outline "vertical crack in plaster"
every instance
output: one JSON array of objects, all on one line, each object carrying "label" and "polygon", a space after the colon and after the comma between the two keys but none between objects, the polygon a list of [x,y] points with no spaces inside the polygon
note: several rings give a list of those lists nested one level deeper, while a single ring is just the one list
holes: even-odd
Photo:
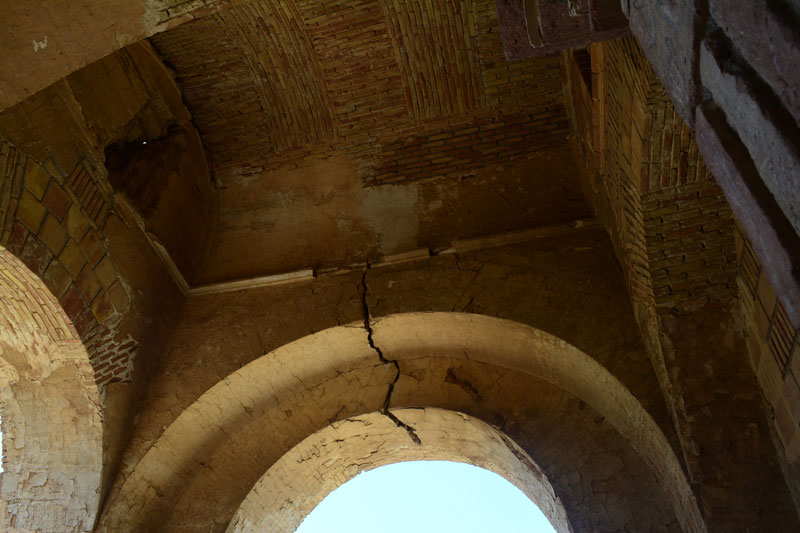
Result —
[{"label": "vertical crack in plaster", "polygon": [[389,385],[382,409],[382,414],[391,420],[396,426],[405,430],[413,442],[420,445],[421,441],[413,427],[405,423],[398,418],[390,411],[391,397],[393,393],[395,385],[399,379],[400,375],[400,369],[398,360],[387,359],[382,351],[374,342],[367,296],[369,291],[366,278],[370,266],[368,262],[362,274],[362,306],[364,321],[364,326],[367,333],[367,338],[369,345],[377,354],[381,362],[385,365],[393,365],[395,369],[395,376],[393,380]]}]

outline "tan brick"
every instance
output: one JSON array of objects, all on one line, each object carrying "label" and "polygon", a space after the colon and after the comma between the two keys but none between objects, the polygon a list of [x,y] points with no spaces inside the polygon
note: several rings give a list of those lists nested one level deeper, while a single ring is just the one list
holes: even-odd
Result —
[{"label": "tan brick", "polygon": [[793,419],[788,406],[785,401],[780,401],[775,411],[775,421],[778,431],[780,437],[785,446],[788,446],[794,437],[797,430],[797,422]]},{"label": "tan brick", "polygon": [[776,301],[776,295],[771,285],[767,279],[763,270],[762,271],[759,278],[757,289],[757,296],[762,305],[765,310],[771,310],[774,308]]},{"label": "tan brick", "polygon": [[82,294],[87,301],[91,301],[101,289],[101,284],[98,278],[90,268],[84,268],[81,272],[76,282]]},{"label": "tan brick", "polygon": [[782,398],[783,381],[781,376],[781,372],[776,363],[773,357],[768,355],[761,358],[757,375],[758,380],[763,390],[766,399],[772,406],[776,406]]},{"label": "tan brick", "polygon": [[117,280],[108,290],[111,301],[115,309],[119,312],[124,311],[129,305],[130,301],[121,281]]},{"label": "tan brick", "polygon": [[790,373],[784,381],[783,392],[783,396],[791,415],[795,425],[798,426],[800,422],[800,387],[794,377]]},{"label": "tan brick", "polygon": [[27,190],[32,193],[35,198],[41,201],[51,179],[50,175],[45,168],[32,160],[29,160],[25,176],[25,181],[24,185]]},{"label": "tan brick", "polygon": [[56,298],[60,299],[65,292],[69,288],[73,281],[69,274],[59,261],[52,261],[46,271],[43,277],[44,282]]},{"label": "tan brick", "polygon": [[80,240],[80,247],[86,257],[89,264],[93,267],[98,263],[105,253],[105,250],[102,243],[95,230],[91,230]]},{"label": "tan brick", "polygon": [[59,260],[70,275],[72,279],[76,280],[85,264],[86,264],[86,259],[78,246],[74,240],[70,239],[59,256]]},{"label": "tan brick", "polygon": [[40,225],[46,213],[45,207],[29,192],[25,191],[20,200],[17,210],[17,218],[29,229],[33,232],[37,233]]},{"label": "tan brick", "polygon": [[67,232],[54,215],[51,213],[46,218],[38,235],[44,244],[50,249],[53,254],[58,255],[62,249],[67,238]]},{"label": "tan brick", "polygon": [[49,158],[45,161],[44,166],[52,177],[59,183],[63,183],[63,176],[61,171],[56,164],[53,158]]},{"label": "tan brick", "polygon": [[54,180],[52,180],[47,188],[42,203],[62,222],[71,203],[71,199],[64,189]]},{"label": "tan brick", "polygon": [[105,289],[109,287],[117,280],[117,273],[115,268],[108,255],[105,255],[95,268],[95,273]]},{"label": "tan brick", "polygon": [[109,295],[107,291],[101,291],[93,301],[91,305],[92,312],[99,323],[104,324],[114,313],[114,308]]},{"label": "tan brick", "polygon": [[69,233],[75,241],[80,241],[83,237],[89,228],[89,223],[87,219],[80,210],[77,204],[72,203],[68,211],[66,217],[66,226]]}]

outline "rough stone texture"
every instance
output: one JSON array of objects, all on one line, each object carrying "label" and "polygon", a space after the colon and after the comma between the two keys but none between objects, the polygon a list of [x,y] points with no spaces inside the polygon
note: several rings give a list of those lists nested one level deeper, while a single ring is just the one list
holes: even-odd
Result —
[{"label": "rough stone texture", "polygon": [[[223,530],[255,483],[283,453],[335,420],[379,411],[413,447],[421,437],[392,407],[434,407],[468,413],[498,427],[544,470],[576,530],[733,529],[797,530],[798,522],[789,494],[795,487],[798,404],[790,307],[775,301],[743,245],[736,249],[734,218],[704,164],[681,107],[704,94],[703,111],[734,105],[701,84],[700,43],[715,26],[701,3],[662,1],[620,4],[649,40],[644,51],[632,38],[510,64],[504,59],[495,4],[488,0],[419,2],[372,0],[211,2],[178,0],[150,5],[154,25],[175,28],[152,39],[178,79],[144,41],[89,65],[0,114],[0,214],[2,243],[55,293],[89,351],[109,361],[97,365],[103,388],[102,479],[94,486],[107,511],[103,528]],[[756,101],[779,102],[764,115],[778,132],[791,117],[777,84],[748,60],[736,33],[728,62],[750,73],[736,82],[760,83]],[[596,26],[605,23],[591,2],[569,1],[566,7]],[[734,253],[741,257],[739,284],[754,285],[758,301],[739,302]],[[38,514],[54,517],[44,530],[68,530],[54,504]],[[429,314],[404,323],[397,313],[452,312],[444,322]],[[44,83],[39,62],[32,58],[29,74]],[[666,92],[654,73],[673,75]],[[11,11],[41,13],[35,3]],[[537,332],[515,345],[519,331]],[[548,1],[553,18],[564,8]],[[76,31],[64,21],[63,36]]]},{"label": "rough stone texture", "polygon": [[615,0],[570,0],[566,2],[555,0],[496,0],[501,32],[507,59],[516,60],[549,53],[568,48],[585,46],[590,43],[621,36],[628,33],[628,26],[619,2]]},{"label": "rough stone texture", "polygon": [[800,62],[800,26],[796,0],[752,0],[748,2],[741,2],[734,0],[710,0],[709,5],[711,15],[744,58],[770,86],[796,121],[800,121],[800,92],[798,92],[798,77],[797,66]]},{"label": "rough stone texture", "polygon": [[[157,348],[179,301],[180,293],[141,232],[145,224],[123,197],[114,194],[102,158],[106,142],[157,137],[170,116],[169,105],[179,117],[182,103],[171,78],[146,46],[138,45],[80,72],[1,114],[0,186],[7,195],[2,202],[1,244],[31,268],[58,300],[87,350],[96,381],[103,391],[103,480],[92,488],[102,498],[115,472],[139,401],[142,379],[157,360]],[[157,215],[175,209],[174,196],[164,195],[152,218],[156,233],[166,235]],[[187,234],[170,225],[168,237],[180,234],[184,242],[193,242],[192,234],[203,236],[201,224]],[[118,87],[114,99],[97,84],[109,83]],[[174,191],[197,186],[183,179]],[[201,171],[192,178],[202,180]],[[43,529],[59,529],[53,524]],[[123,100],[128,107],[117,106]]]},{"label": "rough stone texture", "polygon": [[700,102],[700,83],[698,77],[698,48],[707,19],[707,13],[702,9],[703,2],[692,0],[680,1],[662,0],[628,2],[627,13],[631,31],[641,45],[649,61],[683,120],[690,126],[694,125],[695,106]]},{"label": "rough stone texture", "polygon": [[[708,527],[732,527],[739,522],[755,526],[767,501],[776,503],[775,525],[796,519],[790,495],[774,465],[779,461],[770,443],[768,422],[763,415],[759,392],[745,356],[744,331],[731,304],[736,295],[734,223],[721,192],[698,157],[692,133],[682,124],[651,75],[636,65],[643,57],[634,42],[602,44],[605,67],[596,70],[608,72],[605,115],[606,155],[600,160],[596,205],[611,234],[625,269],[638,322],[664,393],[668,398],[691,479],[703,479],[703,488],[697,493]],[[704,348],[702,358],[693,355],[687,340],[697,324],[727,324],[717,334],[725,339]],[[726,379],[711,396],[703,386],[680,376],[695,376],[701,383],[724,372]],[[706,453],[723,434],[738,451],[731,454]],[[722,412],[743,414],[750,422],[750,429],[742,434],[740,421],[723,422]],[[738,491],[732,488],[752,484],[765,487],[765,491]],[[727,486],[721,482],[723,470],[738,479]],[[572,98],[586,97],[586,93],[572,91]],[[597,165],[597,158],[590,153],[590,167]],[[708,417],[721,417],[715,423]]]},{"label": "rough stone texture", "polygon": [[800,424],[800,363],[797,359],[798,331],[791,323],[788,315],[771,284],[750,243],[743,233],[739,231],[737,238],[740,300],[746,325],[750,362],[769,407],[768,415],[773,423],[773,433],[782,445],[777,448],[782,453],[781,465],[795,501],[800,501],[800,439],[798,428]]},{"label": "rough stone texture", "polygon": [[794,326],[800,325],[800,285],[793,266],[800,262],[800,240],[784,215],[775,198],[761,180],[756,168],[745,147],[727,123],[723,114],[715,105],[709,103],[698,108],[697,132],[699,149],[705,154],[709,154],[709,164],[729,203],[757,255],[772,286],[778,288],[777,292]]},{"label": "rough stone texture", "polygon": [[515,159],[483,169],[471,176],[453,176],[405,184],[364,187],[351,164],[344,158],[332,158],[301,169],[283,169],[269,173],[268,178],[245,185],[233,184],[221,191],[219,233],[202,281],[209,282],[312,267],[318,270],[349,264],[378,260],[382,256],[424,249],[439,250],[448,248],[454,240],[572,221],[589,215],[575,178],[576,168],[564,161],[570,152],[564,147],[526,157],[523,161]]},{"label": "rough stone texture", "polygon": [[[373,394],[373,383],[384,392],[408,363],[412,381],[424,380],[432,385],[417,388],[401,384],[400,403],[452,408],[460,404],[466,414],[477,409],[495,414],[493,422],[511,427],[526,427],[526,413],[509,409],[508,401],[541,389],[541,399],[529,398],[534,405],[551,397],[558,405],[558,389],[578,397],[609,422],[603,429],[615,428],[624,438],[598,430],[588,446],[575,453],[594,455],[603,449],[626,465],[630,490],[620,499],[620,513],[609,515],[590,496],[594,478],[623,482],[608,470],[587,468],[583,482],[559,492],[569,514],[571,501],[575,504],[573,519],[594,529],[616,529],[654,521],[669,528],[676,527],[663,499],[650,499],[655,483],[662,484],[676,518],[689,528],[699,523],[699,514],[673,452],[657,426],[625,388],[586,355],[550,335],[516,323],[473,315],[453,314],[411,314],[376,320],[372,347],[368,342],[372,335],[361,323],[326,330],[285,346],[223,380],[175,420],[125,480],[100,526],[101,530],[163,524],[173,503],[169,527],[196,527],[197,523],[214,530],[223,529],[238,503],[262,472],[298,441],[296,434],[360,413],[384,402]],[[438,370],[422,375],[413,367],[434,368],[441,364],[455,366],[487,365],[481,373],[499,378],[494,384],[509,383],[508,394],[501,394],[502,386],[476,406],[474,396],[459,394],[458,380],[444,380]],[[163,497],[148,498],[129,513],[127,503],[139,494],[143,484],[154,487]],[[211,493],[217,493],[222,479],[235,480],[235,485],[211,507],[198,503]],[[410,427],[407,433],[413,443],[421,440]],[[272,428],[270,444],[265,446],[264,432]],[[375,345],[391,359],[382,362]],[[594,411],[586,410],[582,416],[596,417]],[[569,404],[580,413],[578,401]],[[352,385],[361,384],[361,395]],[[197,430],[205,425],[211,433]],[[555,472],[546,472],[552,480]]]},{"label": "rough stone texture", "polygon": [[6,30],[0,37],[0,47],[4,52],[0,58],[0,111],[12,106],[71,73],[124,47],[216,7],[225,0],[84,0],[54,4],[40,0],[21,3],[7,0],[0,5],[0,19],[6,21]]},{"label": "rough stone texture", "polygon": [[796,232],[800,234],[800,184],[785,177],[800,175],[800,130],[796,121],[781,112],[780,104],[773,101],[769,91],[763,89],[761,81],[745,67],[737,67],[730,56],[730,42],[719,30],[704,40],[700,56],[700,68],[704,87],[711,92],[714,101],[723,111],[730,126],[735,129],[757,166],[761,178],[774,197]]},{"label": "rough stone texture", "polygon": [[[422,261],[371,269],[368,274],[369,306],[375,316],[414,311],[462,311],[507,318],[545,330],[590,353],[636,394],[668,434],[667,411],[659,399],[658,387],[637,335],[622,285],[617,281],[613,254],[602,232],[587,229],[585,236],[556,236],[522,245],[466,253],[448,254]],[[227,375],[257,357],[312,332],[357,320],[362,316],[361,272],[324,276],[311,283],[195,297],[184,308],[183,316],[165,349],[162,371],[153,377],[147,402],[152,408],[139,419],[138,432],[143,440],[152,442],[161,430],[220,377]],[[305,318],[298,322],[287,309],[295,310]],[[623,324],[629,324],[622,334],[610,335]]]},{"label": "rough stone texture", "polygon": [[99,511],[102,467],[102,427],[99,397],[88,355],[62,309],[38,278],[7,250],[0,248],[0,397],[3,407],[3,452],[2,499],[4,503],[3,530],[51,530],[56,524],[73,531],[91,531]]},{"label": "rough stone texture", "polygon": [[303,440],[283,456],[259,479],[237,510],[227,529],[231,532],[250,531],[294,531],[308,514],[333,490],[362,472],[401,461],[433,460],[462,462],[488,469],[506,478],[535,502],[559,533],[573,531],[561,502],[544,473],[518,445],[490,425],[461,413],[432,408],[420,409],[393,409],[393,414],[411,425],[422,442],[419,446],[409,445],[408,434],[382,413],[372,413],[335,422]]},{"label": "rough stone texture", "polygon": [[[48,162],[42,172],[31,170],[29,181],[35,182],[34,198],[41,201],[47,181],[46,173],[66,175],[63,179],[88,216],[89,223],[101,229],[110,210],[114,190],[124,193],[137,208],[147,231],[169,248],[174,261],[187,279],[192,280],[204,263],[204,251],[212,227],[215,204],[211,190],[211,180],[203,148],[177,87],[168,72],[147,43],[139,43],[86,67],[17,106],[0,113],[0,131],[15,147],[40,162]],[[162,181],[147,180],[154,172],[163,176]],[[115,87],[113,91],[102,90],[103,86]]]}]

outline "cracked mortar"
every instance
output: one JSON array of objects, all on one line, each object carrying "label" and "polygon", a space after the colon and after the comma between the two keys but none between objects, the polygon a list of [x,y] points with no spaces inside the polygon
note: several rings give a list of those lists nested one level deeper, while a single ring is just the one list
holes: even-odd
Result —
[{"label": "cracked mortar", "polygon": [[370,265],[368,262],[362,274],[362,305],[364,322],[364,326],[367,332],[367,337],[369,345],[377,354],[381,362],[385,365],[393,365],[396,371],[394,379],[389,385],[382,409],[381,413],[392,421],[396,426],[405,430],[409,436],[417,445],[421,445],[421,441],[413,427],[405,423],[395,416],[389,409],[394,388],[400,376],[400,369],[398,360],[387,359],[380,348],[374,342],[369,307],[367,299],[368,287],[366,279]]}]

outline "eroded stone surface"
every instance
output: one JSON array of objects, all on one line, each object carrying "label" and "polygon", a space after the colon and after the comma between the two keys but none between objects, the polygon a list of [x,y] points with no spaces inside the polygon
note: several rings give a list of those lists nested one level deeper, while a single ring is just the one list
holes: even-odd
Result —
[{"label": "eroded stone surface", "polygon": [[3,529],[48,530],[58,527],[72,531],[92,531],[99,510],[101,478],[103,466],[102,446],[103,442],[100,400],[88,356],[76,332],[47,288],[17,259],[0,246],[0,397],[3,407],[3,455],[2,496],[4,511],[2,518]]},{"label": "eroded stone surface", "polygon": [[362,472],[401,461],[443,460],[469,463],[499,473],[532,499],[559,532],[572,531],[564,508],[545,475],[518,445],[486,423],[462,413],[427,408],[423,409],[394,409],[392,414],[412,425],[422,444],[416,445],[410,442],[406,433],[381,413],[373,413],[337,421],[305,439],[277,461],[252,488],[232,519],[227,532],[276,530],[293,531],[328,493]]},{"label": "eroded stone surface", "polygon": [[[651,473],[635,481],[644,484],[624,497],[626,511],[611,517],[596,506],[600,503],[590,497],[592,474],[568,492],[574,496],[561,496],[569,513],[571,504],[582,522],[603,529],[657,520],[672,524],[671,511],[681,523],[699,523],[700,517],[668,441],[632,395],[614,378],[581,352],[552,336],[521,324],[476,315],[438,313],[390,316],[374,323],[373,345],[369,345],[369,332],[361,323],[329,329],[279,348],[218,383],[174,421],[121,485],[101,523],[101,530],[143,527],[168,520],[170,527],[223,529],[237,505],[257,479],[283,452],[302,440],[300,436],[333,421],[370,412],[383,405],[383,395],[396,378],[395,356],[402,374],[405,363],[423,363],[425,368],[486,363],[503,383],[514,384],[513,374],[520,374],[521,386],[514,394],[485,397],[482,403],[464,406],[463,413],[477,409],[500,416],[509,429],[526,422],[526,411],[513,407],[513,398],[536,386],[524,381],[538,375],[544,382],[541,399],[529,398],[535,404],[569,390],[610,421],[606,434],[594,442],[598,445],[575,453],[592,455],[598,448],[609,446],[609,455],[631,454],[628,472],[638,471],[634,464],[647,464]],[[465,399],[454,379],[435,380],[436,371],[423,378],[430,386],[405,389],[399,400],[402,404],[423,405],[434,403],[449,410]],[[649,495],[654,480],[666,486],[671,512],[652,501],[646,506],[635,505],[636,494]],[[130,510],[129,506],[145,487],[153,487],[162,497],[148,497]],[[202,503],[223,484],[228,485],[230,491],[217,497],[213,506]],[[412,445],[425,442],[405,431]],[[578,501],[586,502],[585,514],[579,510]],[[581,402],[569,402],[574,410]]]}]

